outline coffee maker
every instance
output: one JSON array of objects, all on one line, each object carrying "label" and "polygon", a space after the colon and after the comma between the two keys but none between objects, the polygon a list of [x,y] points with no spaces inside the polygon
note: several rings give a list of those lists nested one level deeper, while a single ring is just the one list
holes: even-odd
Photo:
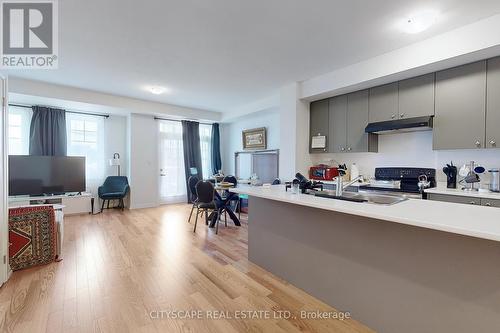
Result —
[{"label": "coffee maker", "polygon": [[305,193],[311,190],[317,190],[315,189],[323,190],[323,184],[322,182],[312,181],[309,180],[300,173],[297,173],[293,182],[289,183],[286,183],[285,189],[287,190],[292,187],[293,183],[298,183],[299,188],[301,193]]}]

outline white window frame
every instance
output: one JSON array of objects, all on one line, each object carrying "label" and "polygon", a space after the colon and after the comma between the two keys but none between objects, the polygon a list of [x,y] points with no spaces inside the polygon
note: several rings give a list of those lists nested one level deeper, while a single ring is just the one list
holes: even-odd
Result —
[{"label": "white window frame", "polygon": [[[7,141],[8,153],[11,155],[29,155],[29,143],[30,127],[32,115],[32,111],[31,108],[19,107],[13,106],[8,107],[8,122],[7,126],[8,136],[8,143]],[[16,145],[18,149],[16,150],[12,149],[11,144],[13,140],[19,140],[18,144]],[[14,125],[13,123],[13,117],[20,117],[20,125]],[[18,127],[19,136],[13,137],[13,129]]]},{"label": "white window frame", "polygon": [[211,145],[212,137],[212,124],[199,124],[200,147],[202,164],[202,174],[205,179],[209,178],[213,175],[212,156],[212,149]]},{"label": "white window frame", "polygon": [[[105,119],[101,116],[72,113],[66,112],[67,142],[67,152],[68,156],[86,156],[86,183],[87,191],[93,194],[97,194],[97,187],[101,185],[104,180],[107,171],[105,155]],[[83,128],[75,129],[73,126],[81,121]],[[76,139],[74,135],[81,134],[83,139]],[[90,124],[95,124],[95,131],[89,128],[94,126]]]}]

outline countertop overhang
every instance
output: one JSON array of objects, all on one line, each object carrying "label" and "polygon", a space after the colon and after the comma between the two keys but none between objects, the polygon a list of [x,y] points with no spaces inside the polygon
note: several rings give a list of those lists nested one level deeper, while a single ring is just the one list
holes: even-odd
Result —
[{"label": "countertop overhang", "polygon": [[467,197],[481,198],[488,199],[500,200],[500,193],[492,192],[487,190],[481,189],[478,191],[467,191],[460,188],[453,188],[451,189],[446,187],[446,183],[437,183],[437,187],[433,188],[425,189],[425,193],[435,194],[439,194],[456,196]]},{"label": "countertop overhang", "polygon": [[436,230],[495,241],[500,241],[500,209],[485,207],[464,205],[444,202],[415,199],[410,199],[390,206],[367,203],[360,203],[317,197],[305,194],[294,194],[285,191],[284,185],[276,185],[269,188],[248,186],[239,186],[231,190],[232,192],[287,203],[359,216]]}]

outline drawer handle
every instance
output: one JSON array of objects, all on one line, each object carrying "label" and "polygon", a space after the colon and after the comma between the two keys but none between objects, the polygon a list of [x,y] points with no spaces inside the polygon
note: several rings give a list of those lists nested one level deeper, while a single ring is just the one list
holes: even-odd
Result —
[{"label": "drawer handle", "polygon": [[340,147],[341,152],[342,151],[345,151],[345,147]]},{"label": "drawer handle", "polygon": [[496,141],[492,140],[489,142],[491,146],[496,146]]},{"label": "drawer handle", "polygon": [[348,147],[347,150],[350,151],[353,149],[350,147]]},{"label": "drawer handle", "polygon": [[469,202],[471,205],[475,205],[475,201],[471,201]]},{"label": "drawer handle", "polygon": [[394,114],[393,114],[391,115],[391,119],[393,119],[397,116]]},{"label": "drawer handle", "polygon": [[485,203],[485,206],[491,206],[491,204],[492,203],[489,202]]},{"label": "drawer handle", "polygon": [[405,113],[401,113],[400,116],[400,118],[403,118],[405,115]]},{"label": "drawer handle", "polygon": [[479,147],[481,146],[481,144],[479,140],[478,139],[475,143],[476,146]]}]

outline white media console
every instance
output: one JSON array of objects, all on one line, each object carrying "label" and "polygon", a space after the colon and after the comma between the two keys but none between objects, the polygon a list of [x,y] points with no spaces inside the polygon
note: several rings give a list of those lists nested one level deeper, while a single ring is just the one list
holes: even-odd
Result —
[{"label": "white media console", "polygon": [[23,206],[28,205],[53,204],[60,204],[64,206],[63,211],[65,216],[66,215],[88,213],[92,212],[94,197],[89,193],[84,193],[80,194],[49,195],[43,196],[12,196],[8,198],[9,207]]}]

